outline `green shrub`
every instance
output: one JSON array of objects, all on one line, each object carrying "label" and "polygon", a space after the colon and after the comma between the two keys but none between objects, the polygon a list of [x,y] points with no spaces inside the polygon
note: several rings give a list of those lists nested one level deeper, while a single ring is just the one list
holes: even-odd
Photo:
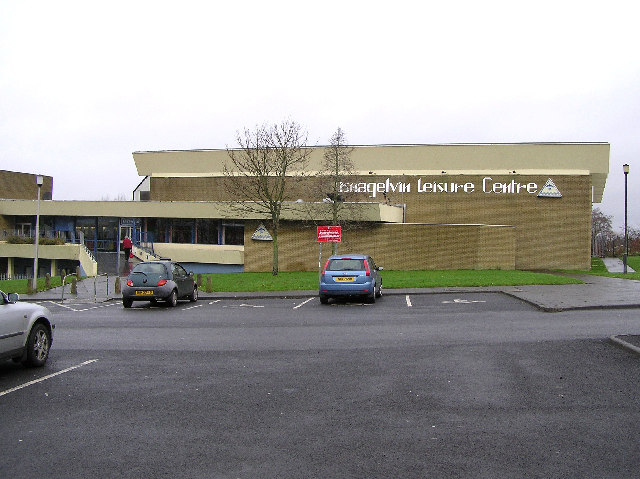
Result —
[{"label": "green shrub", "polygon": [[[34,240],[32,237],[14,236],[8,236],[5,241],[10,244],[34,244]],[[65,243],[62,238],[52,238],[40,237],[38,244],[41,245],[64,245]]]}]

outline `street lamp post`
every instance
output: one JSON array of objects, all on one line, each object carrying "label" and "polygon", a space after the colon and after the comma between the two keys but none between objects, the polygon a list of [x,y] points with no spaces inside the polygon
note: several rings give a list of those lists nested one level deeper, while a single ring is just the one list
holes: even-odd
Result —
[{"label": "street lamp post", "polygon": [[623,165],[623,170],[625,178],[625,207],[624,230],[624,243],[623,266],[623,273],[626,274],[627,272],[628,247],[628,240],[627,217],[627,179],[629,172],[629,167],[628,163]]},{"label": "street lamp post", "polygon": [[40,208],[41,188],[43,184],[43,175],[36,175],[37,193],[37,206],[36,213],[35,236],[35,242],[34,240],[35,248],[34,256],[33,279],[33,291],[37,292],[38,261],[38,254],[39,232],[39,222]]}]

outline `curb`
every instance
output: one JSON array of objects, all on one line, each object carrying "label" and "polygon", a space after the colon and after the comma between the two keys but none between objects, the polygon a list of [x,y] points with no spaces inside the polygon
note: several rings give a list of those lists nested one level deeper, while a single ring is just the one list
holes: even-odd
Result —
[{"label": "curb", "polygon": [[621,339],[618,335],[614,335],[609,338],[609,341],[615,345],[635,354],[640,355],[640,348],[628,342]]},{"label": "curb", "polygon": [[[402,289],[396,290],[384,289],[384,296],[420,295],[443,294],[455,294],[482,293],[501,294],[518,300],[546,313],[555,313],[567,311],[618,309],[640,309],[640,304],[595,305],[583,306],[549,306],[521,296],[512,292],[490,287],[491,288],[462,288],[458,290],[452,290],[447,288],[419,289]],[[305,290],[298,291],[248,292],[235,292],[205,293],[199,292],[199,299],[204,300],[223,299],[240,300],[263,299],[283,299],[304,298],[317,296],[317,291]],[[65,297],[63,302],[59,297],[32,298],[25,295],[20,297],[28,301],[46,301],[62,303],[69,301],[88,303],[98,303],[122,300],[121,296],[116,296],[89,298],[79,298],[72,295]]]}]

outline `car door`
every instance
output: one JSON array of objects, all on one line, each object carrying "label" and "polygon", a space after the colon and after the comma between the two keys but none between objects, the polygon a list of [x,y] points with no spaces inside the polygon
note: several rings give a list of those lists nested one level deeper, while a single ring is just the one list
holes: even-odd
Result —
[{"label": "car door", "polygon": [[374,258],[368,257],[369,267],[370,265],[371,274],[373,275],[375,282],[375,287],[378,288],[381,283],[381,279],[378,267],[373,259]]},{"label": "car door", "polygon": [[0,354],[19,349],[24,345],[24,329],[26,322],[24,309],[15,303],[10,303],[4,295],[0,293]]},{"label": "car door", "polygon": [[192,286],[189,285],[189,278],[187,273],[185,269],[181,265],[177,264],[173,264],[173,281],[177,284],[178,288],[178,293],[179,297],[183,297],[190,294]]}]

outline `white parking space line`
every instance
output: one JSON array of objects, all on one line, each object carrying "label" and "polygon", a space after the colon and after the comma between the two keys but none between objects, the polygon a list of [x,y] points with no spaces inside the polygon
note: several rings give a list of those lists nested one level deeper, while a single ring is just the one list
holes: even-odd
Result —
[{"label": "white parking space line", "polygon": [[205,305],[199,304],[201,305],[196,305],[184,308],[183,309],[184,311],[193,309],[202,307]]},{"label": "white parking space line", "polygon": [[23,384],[10,389],[4,391],[0,391],[0,396],[2,396],[39,383],[52,378],[66,373],[79,368],[98,361],[98,359],[92,359],[84,362],[80,364],[40,378]]},{"label": "white parking space line", "polygon": [[69,306],[65,305],[61,303],[59,303],[52,301],[48,301],[48,303],[67,309],[74,311],[76,311],[75,309]]},{"label": "white parking space line", "polygon": [[214,300],[210,302],[209,301],[209,305],[212,305],[221,301],[222,300]]},{"label": "white parking space line", "polygon": [[452,301],[442,301],[442,304],[463,304],[482,303],[486,303],[486,301],[482,300],[473,300],[459,299],[455,299]]},{"label": "white parking space line", "polygon": [[83,312],[91,310],[104,308],[114,306],[120,305],[120,302],[116,303],[112,302],[108,304],[102,304],[90,307],[86,307],[81,309],[75,309],[80,306],[78,306],[74,307],[60,303],[52,301],[47,301],[46,303],[64,308],[74,312]]},{"label": "white parking space line", "polygon": [[293,308],[293,309],[297,309],[301,307],[314,299],[315,299],[315,297],[311,297],[313,298],[310,298],[298,305]]},{"label": "white parking space line", "polygon": [[407,307],[412,307],[412,305],[411,300],[409,295],[406,295],[406,299]]}]

